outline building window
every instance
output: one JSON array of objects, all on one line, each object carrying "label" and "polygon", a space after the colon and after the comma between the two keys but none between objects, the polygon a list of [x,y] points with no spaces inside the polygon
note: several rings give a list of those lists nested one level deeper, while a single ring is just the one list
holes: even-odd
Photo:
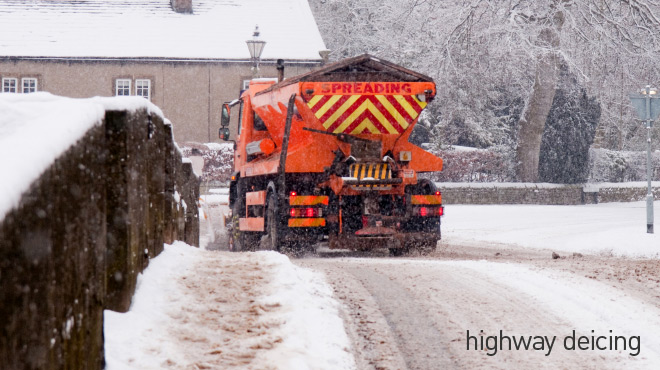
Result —
[{"label": "building window", "polygon": [[148,100],[150,100],[151,95],[150,90],[151,81],[148,79],[137,79],[135,82],[136,91],[135,95],[144,97]]},{"label": "building window", "polygon": [[251,80],[249,79],[245,79],[247,80],[243,80],[242,87],[241,91],[247,90],[249,87],[249,85]]},{"label": "building window", "polygon": [[[242,86],[241,93],[248,89],[251,81],[253,80],[251,79],[244,79],[246,80],[242,80]],[[279,82],[278,81],[278,78],[262,77],[258,79],[265,82],[267,81],[271,81],[275,83]]]},{"label": "building window", "polygon": [[17,91],[17,78],[3,78],[2,81],[2,92],[5,93],[16,93]]},{"label": "building window", "polygon": [[25,93],[32,93],[37,91],[37,79],[35,78],[22,78],[22,92]]},{"label": "building window", "polygon": [[115,84],[116,90],[115,95],[118,96],[128,96],[130,95],[131,85],[131,80],[129,79],[116,79],[116,83]]}]

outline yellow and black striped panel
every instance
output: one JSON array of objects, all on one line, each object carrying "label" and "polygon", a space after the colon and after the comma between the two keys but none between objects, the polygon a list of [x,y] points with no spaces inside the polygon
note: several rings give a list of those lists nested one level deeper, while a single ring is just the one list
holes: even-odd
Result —
[{"label": "yellow and black striped panel", "polygon": [[[371,178],[379,180],[386,179],[391,179],[392,177],[391,169],[387,163],[376,163],[372,164],[352,164],[349,169],[351,177],[355,177],[359,180],[366,178]],[[375,185],[359,185],[359,187],[372,187]]]},{"label": "yellow and black striped panel", "polygon": [[416,205],[441,205],[442,203],[442,199],[441,194],[437,194],[435,195],[412,195],[411,198],[411,204]]},{"label": "yellow and black striped panel", "polygon": [[290,196],[289,200],[289,204],[293,206],[314,205],[328,205],[329,200],[329,196],[313,196],[298,195],[294,196]]},{"label": "yellow and black striped panel", "polygon": [[288,227],[322,227],[326,226],[326,218],[290,218],[288,221]]}]

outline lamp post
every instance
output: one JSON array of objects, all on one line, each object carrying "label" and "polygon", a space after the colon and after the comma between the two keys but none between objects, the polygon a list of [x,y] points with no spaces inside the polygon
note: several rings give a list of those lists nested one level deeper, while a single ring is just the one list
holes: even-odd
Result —
[{"label": "lamp post", "polygon": [[660,98],[657,89],[652,88],[648,84],[645,88],[641,90],[641,95],[631,95],[630,99],[640,119],[646,122],[647,136],[647,194],[646,198],[647,218],[647,233],[654,233],[653,226],[654,221],[653,208],[653,204],[654,198],[652,192],[651,180],[652,180],[651,142],[651,129],[653,125],[653,121],[657,119],[660,114]]},{"label": "lamp post", "polygon": [[252,60],[254,64],[252,68],[253,78],[257,77],[259,69],[259,63],[266,41],[259,39],[260,32],[258,26],[256,24],[252,39],[246,41],[250,54]]}]

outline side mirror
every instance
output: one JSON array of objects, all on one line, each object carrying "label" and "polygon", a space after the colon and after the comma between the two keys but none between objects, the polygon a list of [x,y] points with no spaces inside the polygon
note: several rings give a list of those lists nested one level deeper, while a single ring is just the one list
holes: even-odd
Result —
[{"label": "side mirror", "polygon": [[224,103],[222,106],[221,119],[221,126],[223,127],[227,127],[229,126],[230,118],[230,108],[228,103]]},{"label": "side mirror", "polygon": [[219,138],[224,141],[228,141],[229,140],[230,132],[228,127],[221,127],[219,130]]}]

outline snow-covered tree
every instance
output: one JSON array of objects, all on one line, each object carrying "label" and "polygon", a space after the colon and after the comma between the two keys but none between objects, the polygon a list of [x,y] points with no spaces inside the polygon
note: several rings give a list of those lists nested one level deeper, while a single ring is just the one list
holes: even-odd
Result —
[{"label": "snow-covered tree", "polygon": [[[614,148],[635,149],[637,145],[634,117],[626,95],[649,83],[657,83],[660,63],[660,3],[654,0],[551,0],[542,2],[502,0],[436,1],[412,0],[310,0],[322,33],[334,59],[368,52],[433,76],[438,84],[438,97],[429,107],[429,112],[439,126],[448,129],[464,127],[471,141],[484,145],[510,145],[518,163],[518,180],[535,182],[538,178],[538,161],[543,130],[557,89],[559,64],[566,64],[591,96],[595,96],[602,109],[600,128],[606,134],[602,144]],[[510,116],[503,118],[501,112],[511,112]]]},{"label": "snow-covered tree", "polygon": [[578,84],[577,80],[568,70],[567,66],[561,65],[559,82],[548,117],[542,137],[539,159],[539,178],[540,182],[563,183],[585,183],[589,173],[589,149],[593,141],[601,110],[594,98],[588,97],[584,88]]}]

